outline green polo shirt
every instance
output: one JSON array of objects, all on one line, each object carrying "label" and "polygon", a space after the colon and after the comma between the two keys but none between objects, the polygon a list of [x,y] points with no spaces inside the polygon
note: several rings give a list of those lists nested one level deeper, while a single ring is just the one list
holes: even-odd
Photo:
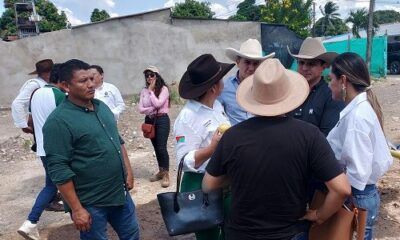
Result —
[{"label": "green polo shirt", "polygon": [[[55,184],[60,185],[65,183],[72,179],[78,198],[83,206],[116,206],[123,205],[125,201],[124,185],[125,181],[123,158],[120,145],[124,143],[119,135],[114,116],[110,109],[102,102],[96,99],[92,100],[94,107],[94,111],[75,105],[66,98],[49,116],[43,128],[44,142],[48,171],[51,179]],[[67,211],[71,211],[67,205]]]}]

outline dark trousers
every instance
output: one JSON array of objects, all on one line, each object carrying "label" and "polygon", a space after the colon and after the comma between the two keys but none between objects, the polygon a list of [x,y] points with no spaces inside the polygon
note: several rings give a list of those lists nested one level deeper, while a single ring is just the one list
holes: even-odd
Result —
[{"label": "dark trousers", "polygon": [[169,170],[169,155],[167,149],[167,143],[170,130],[170,120],[169,116],[166,114],[153,118],[149,118],[151,117],[146,116],[145,121],[145,123],[153,123],[155,119],[156,120],[155,129],[155,138],[151,139],[152,144],[154,148],[159,168],[163,168],[165,170]]}]

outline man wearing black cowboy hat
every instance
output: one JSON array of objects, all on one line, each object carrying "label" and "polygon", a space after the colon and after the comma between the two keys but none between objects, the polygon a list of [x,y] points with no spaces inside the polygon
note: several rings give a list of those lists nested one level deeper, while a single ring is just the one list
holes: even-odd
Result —
[{"label": "man wearing black cowboy hat", "polygon": [[[235,64],[230,64],[217,62],[211,54],[204,54],[195,59],[187,68],[179,84],[179,93],[181,97],[188,100],[176,119],[174,126],[174,133],[176,141],[176,156],[178,163],[183,160],[183,175],[181,187],[182,192],[198,190],[201,189],[201,184],[207,164],[217,145],[221,135],[217,130],[221,124],[229,124],[229,120],[225,114],[223,107],[216,99],[221,93],[224,86],[222,78]],[[220,233],[220,228],[214,228],[208,230],[196,233],[197,240],[213,240],[219,239]]]},{"label": "man wearing black cowboy hat", "polygon": [[23,132],[33,134],[33,128],[30,126],[28,126],[28,109],[31,96],[33,92],[37,89],[42,87],[48,83],[50,77],[50,73],[53,67],[53,61],[50,59],[44,59],[36,63],[36,69],[28,75],[33,75],[37,74],[37,77],[32,78],[25,82],[21,88],[18,95],[12,103],[11,107],[13,120],[16,127],[21,128]]}]

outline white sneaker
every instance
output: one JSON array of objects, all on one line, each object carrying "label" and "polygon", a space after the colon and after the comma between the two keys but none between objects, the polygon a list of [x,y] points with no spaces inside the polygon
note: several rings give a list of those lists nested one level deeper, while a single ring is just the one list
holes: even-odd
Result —
[{"label": "white sneaker", "polygon": [[37,224],[34,224],[32,223],[28,220],[26,220],[23,224],[18,230],[17,232],[26,239],[31,240],[40,240],[39,233],[37,228]]}]

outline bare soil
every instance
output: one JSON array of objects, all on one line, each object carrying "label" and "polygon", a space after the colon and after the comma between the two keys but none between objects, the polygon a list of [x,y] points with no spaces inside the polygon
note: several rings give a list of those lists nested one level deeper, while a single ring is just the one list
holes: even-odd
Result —
[{"label": "bare soil", "polygon": [[[44,172],[41,163],[29,149],[33,137],[23,133],[13,126],[10,111],[0,111],[0,174],[1,178],[0,185],[0,239],[8,240],[23,239],[15,232],[26,218],[38,193],[44,184]],[[152,183],[148,181],[149,176],[157,171],[157,164],[150,141],[141,136],[140,126],[143,121],[143,116],[138,113],[136,105],[125,99],[129,109],[121,117],[119,124],[120,131],[126,142],[128,152],[135,176],[135,188],[131,192],[136,205],[137,214],[141,231],[141,239],[149,240],[160,239],[194,239],[194,234],[172,238],[168,236],[162,219],[156,198],[157,194],[161,192],[174,191],[176,175],[175,152],[172,134],[169,139],[168,147],[170,155],[171,175],[171,186],[165,189],[161,188],[158,182]],[[376,239],[400,239],[400,167],[399,160],[395,159],[390,171],[380,181],[379,188],[382,195],[380,213],[377,225]],[[400,76],[392,76],[387,79],[374,83],[374,90],[378,97],[383,108],[385,117],[385,129],[387,137],[396,143],[400,143],[400,111],[398,107],[400,103]],[[79,239],[78,233],[75,229],[68,214],[64,213],[44,212],[39,223],[39,231],[42,239],[54,240],[73,239]],[[170,116],[172,124],[182,106],[176,105],[171,108]],[[113,230],[109,228],[110,239],[118,239]]]}]

